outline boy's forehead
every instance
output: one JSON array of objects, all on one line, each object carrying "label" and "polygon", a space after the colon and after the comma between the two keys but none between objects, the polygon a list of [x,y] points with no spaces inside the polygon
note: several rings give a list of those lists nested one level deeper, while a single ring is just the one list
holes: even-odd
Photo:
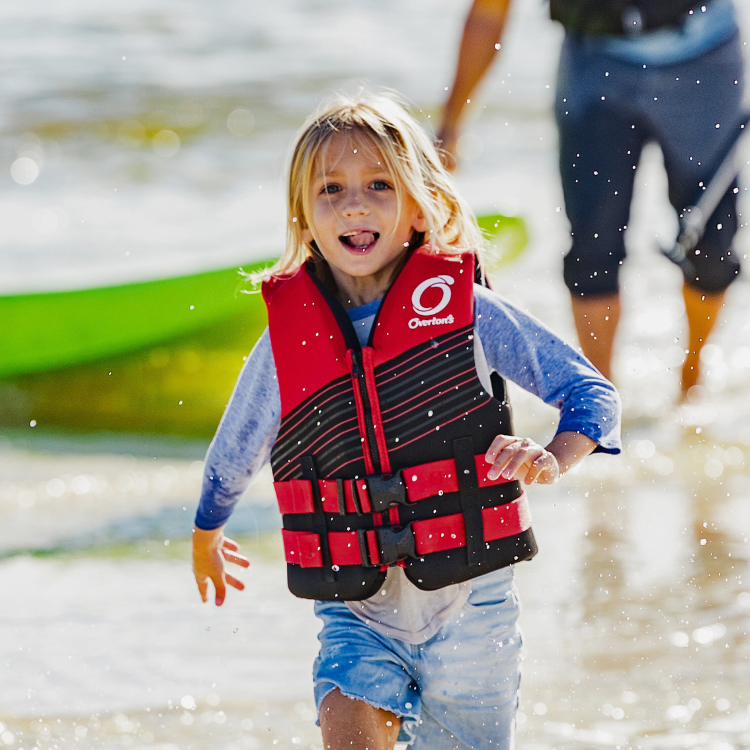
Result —
[{"label": "boy's forehead", "polygon": [[313,170],[315,174],[322,175],[334,171],[342,159],[349,156],[360,158],[366,162],[373,168],[382,168],[387,170],[387,164],[378,146],[368,134],[355,131],[334,133],[322,144],[316,156]]}]

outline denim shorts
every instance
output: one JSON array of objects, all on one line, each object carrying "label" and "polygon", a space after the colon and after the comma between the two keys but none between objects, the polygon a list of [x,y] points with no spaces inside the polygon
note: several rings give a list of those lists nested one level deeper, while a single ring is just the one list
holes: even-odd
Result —
[{"label": "denim shorts", "polygon": [[[719,46],[692,59],[668,65],[637,65],[605,54],[597,43],[568,36],[562,48],[555,108],[560,148],[560,169],[567,216],[571,224],[572,246],[564,261],[564,281],[575,297],[610,294],[618,291],[620,270],[626,255],[624,236],[628,223],[637,167],[644,145],[651,140],[659,144],[663,155],[670,203],[679,213],[697,202],[733,138],[741,132],[743,87],[743,57],[741,40],[737,34]],[[723,292],[740,272],[740,262],[731,244],[738,225],[736,186],[732,184],[709,219],[693,260],[694,271],[685,275],[685,281],[694,288],[709,293]]]},{"label": "denim shorts", "polygon": [[437,634],[423,644],[413,645],[382,635],[357,618],[343,602],[316,602],[315,612],[324,624],[319,636],[321,647],[313,669],[316,704],[319,712],[324,698],[337,687],[344,695],[392,712],[402,718],[400,741],[409,740],[408,750],[461,750],[490,747],[510,750],[514,744],[516,711],[518,707],[522,640],[518,624],[520,605],[513,579],[513,568],[509,567],[473,579],[471,596],[461,610],[443,624]]}]

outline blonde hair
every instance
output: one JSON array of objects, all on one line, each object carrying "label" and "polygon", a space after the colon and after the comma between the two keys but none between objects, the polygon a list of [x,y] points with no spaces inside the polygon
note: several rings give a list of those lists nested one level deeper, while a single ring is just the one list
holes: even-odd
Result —
[{"label": "blonde hair", "polygon": [[397,193],[407,192],[420,208],[427,227],[425,240],[437,253],[453,255],[472,250],[482,264],[483,238],[472,212],[458,192],[451,176],[442,164],[437,149],[424,130],[407,111],[403,103],[393,94],[361,92],[355,95],[340,94],[320,107],[302,126],[297,136],[290,163],[288,189],[287,242],[285,253],[272,267],[252,276],[254,281],[290,275],[314,252],[303,236],[308,226],[310,186],[317,157],[333,135],[341,133],[367,137],[380,150],[387,168],[393,177]]}]

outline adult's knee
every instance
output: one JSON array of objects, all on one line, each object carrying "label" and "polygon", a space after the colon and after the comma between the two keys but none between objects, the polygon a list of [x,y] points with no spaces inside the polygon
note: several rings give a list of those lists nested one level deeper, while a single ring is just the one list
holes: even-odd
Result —
[{"label": "adult's knee", "polygon": [[684,269],[685,280],[688,285],[701,291],[711,294],[723,292],[737,277],[740,271],[740,260],[731,245],[737,230],[736,205],[735,195],[730,191],[724,197],[706,225],[706,229],[697,247],[689,256],[692,266],[691,270]]},{"label": "adult's knee", "polygon": [[564,258],[563,263],[563,274],[564,282],[572,295],[576,297],[585,296],[600,296],[619,292],[619,272],[624,256],[624,249],[596,250],[574,241],[572,248]]},{"label": "adult's knee", "polygon": [[715,294],[725,291],[732,282],[738,277],[741,267],[734,250],[730,248],[721,251],[704,245],[696,250],[696,254],[690,255],[692,270],[683,269],[685,281],[688,285],[696,289],[709,294]]}]

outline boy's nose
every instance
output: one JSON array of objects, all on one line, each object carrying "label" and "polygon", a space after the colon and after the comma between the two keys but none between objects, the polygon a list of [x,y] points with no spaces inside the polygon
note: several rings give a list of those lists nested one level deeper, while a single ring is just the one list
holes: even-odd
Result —
[{"label": "boy's nose", "polygon": [[369,211],[364,200],[362,195],[356,191],[352,191],[348,196],[348,198],[344,206],[344,216],[366,215]]}]

